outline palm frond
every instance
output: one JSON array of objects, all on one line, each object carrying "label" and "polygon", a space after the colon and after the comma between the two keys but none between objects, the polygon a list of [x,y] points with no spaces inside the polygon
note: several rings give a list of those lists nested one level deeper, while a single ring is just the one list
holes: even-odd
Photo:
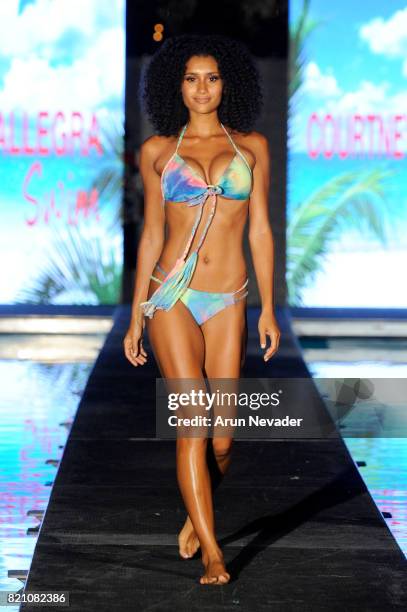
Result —
[{"label": "palm frond", "polygon": [[302,10],[298,18],[290,29],[289,62],[289,100],[291,108],[291,102],[295,95],[301,88],[303,81],[304,68],[306,61],[304,48],[307,40],[313,31],[325,22],[321,21],[317,21],[309,17],[310,0],[304,0]]},{"label": "palm frond", "polygon": [[394,173],[390,170],[374,169],[361,176],[360,172],[352,171],[339,175],[313,192],[295,211],[287,228],[287,282],[290,304],[301,303],[301,291],[310,281],[321,264],[331,242],[336,239],[341,229],[353,227],[361,231],[370,231],[381,243],[386,243],[385,225],[384,220],[387,202],[384,196],[384,180]]},{"label": "palm frond", "polygon": [[122,223],[122,211],[121,200],[124,184],[123,168],[124,160],[124,127],[113,120],[107,125],[101,125],[101,140],[104,151],[106,152],[108,161],[102,163],[100,170],[93,180],[91,187],[97,189],[99,196],[100,206],[115,204],[117,207],[112,222],[111,229],[119,229]]},{"label": "palm frond", "polygon": [[90,235],[86,236],[85,226],[80,227],[75,225],[65,226],[65,233],[56,226],[52,228],[53,239],[47,247],[48,260],[37,277],[21,289],[17,297],[17,303],[64,303],[87,304],[116,304],[120,297],[122,270],[119,254],[113,245],[106,247],[107,238],[105,233],[101,236],[91,235],[92,229],[88,229]]}]

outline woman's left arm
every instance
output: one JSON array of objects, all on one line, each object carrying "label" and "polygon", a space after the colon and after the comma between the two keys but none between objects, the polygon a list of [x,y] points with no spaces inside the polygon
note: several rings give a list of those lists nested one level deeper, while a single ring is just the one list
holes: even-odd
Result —
[{"label": "woman's left arm", "polygon": [[[266,362],[278,349],[280,337],[280,331],[274,313],[274,243],[272,231],[269,219],[268,205],[270,182],[270,157],[268,141],[262,134],[255,132],[252,137],[253,149],[256,160],[253,172],[253,187],[249,205],[249,242],[262,305],[261,314],[259,318],[258,327],[261,348],[265,348],[264,359]],[[270,337],[271,342],[270,346],[266,348],[266,335]]]}]

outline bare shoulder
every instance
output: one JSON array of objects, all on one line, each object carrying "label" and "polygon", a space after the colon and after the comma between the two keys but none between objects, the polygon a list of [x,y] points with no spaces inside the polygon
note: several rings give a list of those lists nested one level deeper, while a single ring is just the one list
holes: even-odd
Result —
[{"label": "bare shoulder", "polygon": [[246,141],[248,146],[252,148],[254,152],[257,151],[263,153],[268,150],[269,145],[268,140],[265,135],[259,132],[255,131],[251,131],[243,136]]},{"label": "bare shoulder", "polygon": [[143,168],[151,167],[159,175],[160,175],[167,159],[174,147],[174,143],[176,139],[173,135],[168,137],[157,135],[152,135],[145,140],[141,145],[139,154],[140,156],[140,167]]},{"label": "bare shoulder", "polygon": [[156,135],[152,135],[145,140],[141,145],[140,150],[140,154],[154,161],[163,153],[174,140],[173,136],[168,137],[164,136]]},{"label": "bare shoulder", "polygon": [[254,166],[258,158],[264,156],[264,155],[269,156],[269,145],[268,140],[265,135],[257,131],[252,131],[247,133],[237,133],[236,137],[239,147],[243,148],[244,152],[248,152],[253,162],[253,166]]}]

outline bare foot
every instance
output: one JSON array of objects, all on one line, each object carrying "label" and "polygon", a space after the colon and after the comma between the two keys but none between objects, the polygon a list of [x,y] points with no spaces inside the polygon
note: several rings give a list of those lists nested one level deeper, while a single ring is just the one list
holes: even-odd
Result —
[{"label": "bare foot", "polygon": [[200,543],[193,526],[189,516],[188,516],[182,529],[178,536],[179,550],[181,557],[186,559],[188,558],[192,558],[200,546]]},{"label": "bare foot", "polygon": [[203,576],[201,576],[200,581],[201,584],[209,584],[222,585],[228,583],[230,579],[230,574],[226,570],[222,553],[220,555],[212,559],[206,560],[203,554],[202,561],[205,568],[205,572]]}]

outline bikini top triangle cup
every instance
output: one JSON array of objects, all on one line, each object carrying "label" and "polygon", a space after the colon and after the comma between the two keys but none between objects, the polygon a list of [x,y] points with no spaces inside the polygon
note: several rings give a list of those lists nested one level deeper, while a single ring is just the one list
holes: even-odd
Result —
[{"label": "bikini top triangle cup", "polygon": [[184,126],[180,134],[175,152],[164,167],[161,177],[162,196],[164,201],[183,202],[193,205],[200,202],[201,198],[211,189],[221,196],[229,199],[246,200],[250,195],[252,187],[252,171],[246,158],[237,147],[222,122],[221,125],[235,150],[235,154],[223,173],[216,185],[208,185],[203,177],[184,160],[177,152],[188,124]]}]

